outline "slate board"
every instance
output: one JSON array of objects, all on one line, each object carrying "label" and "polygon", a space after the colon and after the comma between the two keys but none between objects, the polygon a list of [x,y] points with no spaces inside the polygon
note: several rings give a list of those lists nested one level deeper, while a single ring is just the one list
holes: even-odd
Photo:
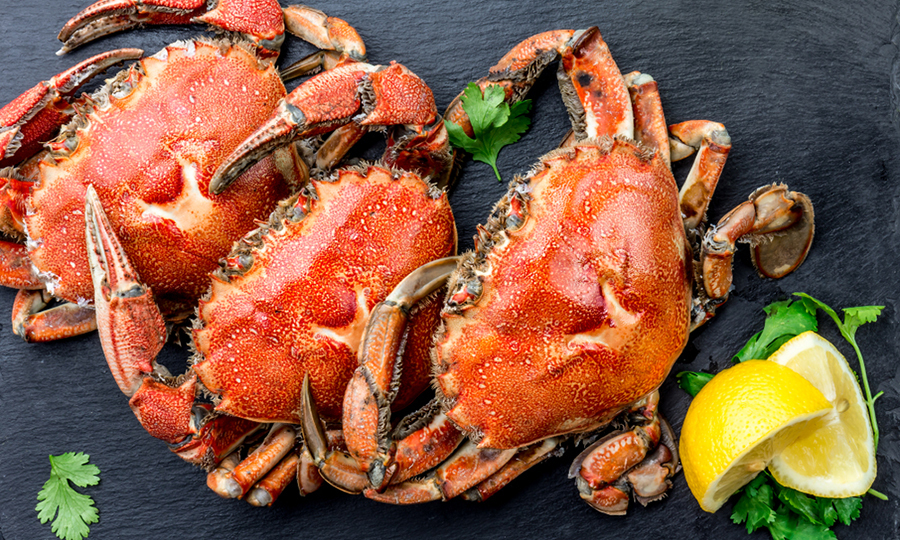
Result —
[{"label": "slate board", "polygon": [[[816,206],[817,235],[809,258],[796,273],[778,282],[757,278],[744,251],[735,260],[735,291],[720,315],[695,334],[673,371],[723,368],[733,353],[763,324],[762,306],[803,290],[835,306],[886,304],[882,320],[859,331],[874,391],[886,392],[877,405],[882,434],[876,488],[890,496],[888,503],[867,497],[860,520],[850,528],[836,527],[840,538],[885,539],[900,537],[900,377],[897,303],[900,227],[900,137],[898,133],[898,27],[896,2],[870,1],[847,3],[833,0],[729,3],[715,2],[565,1],[469,2],[424,0],[381,2],[346,0],[315,5],[354,24],[366,41],[372,62],[402,61],[430,84],[442,109],[470,81],[482,76],[510,47],[531,34],[555,28],[599,26],[623,72],[639,68],[658,79],[669,122],[706,117],[726,124],[735,144],[709,213],[716,220],[760,185],[778,180],[809,194]],[[46,455],[83,450],[102,471],[100,485],[82,490],[94,498],[102,516],[89,538],[448,538],[488,536],[498,538],[746,538],[746,532],[729,522],[730,505],[714,516],[701,512],[680,475],[666,500],[619,519],[603,516],[581,503],[565,472],[574,454],[539,466],[482,505],[454,501],[409,507],[385,506],[327,488],[305,499],[290,493],[268,510],[220,499],[205,488],[203,472],[182,462],[140,428],[106,369],[96,334],[48,344],[28,345],[13,335],[5,315],[0,329],[0,537],[12,540],[54,537],[36,518],[34,497],[50,471]],[[152,53],[171,41],[201,33],[202,29],[155,28],[107,38],[61,58],[55,56],[57,30],[84,5],[81,0],[27,2],[0,1],[0,104],[92,54],[130,45]],[[535,88],[534,128],[500,157],[500,169],[506,177],[526,171],[536,158],[554,147],[568,128],[552,74]],[[468,163],[451,198],[463,248],[469,248],[475,228],[505,190],[483,163]],[[662,410],[678,431],[690,398],[670,380],[663,385]],[[290,39],[284,57],[291,61],[311,52],[306,45]],[[830,322],[822,320],[822,332],[850,356]],[[15,291],[1,289],[0,313],[9,313]],[[165,350],[166,363],[176,363],[186,355],[174,345]],[[367,153],[378,153],[377,140]]]}]

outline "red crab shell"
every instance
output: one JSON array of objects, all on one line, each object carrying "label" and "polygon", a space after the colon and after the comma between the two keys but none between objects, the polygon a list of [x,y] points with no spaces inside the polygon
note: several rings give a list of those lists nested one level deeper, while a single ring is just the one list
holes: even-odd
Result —
[{"label": "red crab shell", "polygon": [[[316,404],[323,415],[339,419],[345,387],[358,364],[357,352],[369,312],[410,272],[426,262],[454,254],[456,243],[455,223],[446,197],[414,175],[371,166],[366,171],[342,170],[334,181],[313,181],[314,196],[306,191],[274,213],[269,225],[244,240],[253,247],[231,254],[232,268],[214,280],[208,299],[200,303],[201,328],[194,331],[194,341],[202,360],[193,367],[204,385],[222,398],[215,409],[232,415],[259,421],[300,422],[300,400],[303,377],[308,372]],[[431,375],[428,354],[439,302],[432,302],[432,317],[421,317],[408,336],[400,401],[408,403],[427,385]]]},{"label": "red crab shell", "polygon": [[215,269],[219,259],[227,254],[235,240],[258,225],[253,221],[268,215],[289,192],[290,184],[298,182],[299,161],[293,150],[286,149],[256,165],[221,195],[209,195],[208,182],[221,161],[269,116],[285,90],[274,67],[261,64],[254,55],[242,46],[202,41],[176,43],[119,75],[113,84],[78,105],[85,113],[68,126],[51,146],[57,149],[39,164],[39,182],[30,199],[26,225],[32,241],[29,256],[54,295],[73,302],[93,298],[93,287],[86,257],[76,255],[85,251],[84,196],[87,185],[92,183],[125,249],[142,280],[159,296],[186,301],[201,295],[209,285],[207,274]]},{"label": "red crab shell", "polygon": [[679,212],[676,183],[663,160],[627,141],[607,139],[553,152],[544,157],[536,173],[512,186],[510,194],[499,203],[488,226],[491,247],[482,244],[455,279],[457,283],[480,279],[483,292],[475,303],[445,314],[445,334],[437,339],[438,383],[451,408],[447,414],[457,425],[480,438],[480,447],[515,448],[554,435],[605,424],[624,408],[658,388],[688,340],[692,258]]}]

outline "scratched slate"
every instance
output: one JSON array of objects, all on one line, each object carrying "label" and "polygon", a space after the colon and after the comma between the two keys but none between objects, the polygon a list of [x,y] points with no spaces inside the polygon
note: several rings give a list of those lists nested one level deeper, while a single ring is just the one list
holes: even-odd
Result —
[{"label": "scratched slate", "polygon": [[[623,72],[638,69],[652,74],[659,82],[669,122],[705,117],[725,123],[735,143],[709,214],[716,220],[761,184],[778,181],[808,193],[816,205],[817,235],[809,258],[797,272],[779,282],[757,278],[744,251],[735,258],[735,291],[720,315],[695,334],[674,370],[719,368],[762,325],[762,306],[803,290],[835,306],[886,304],[882,320],[859,331],[874,391],[886,392],[877,404],[882,436],[875,487],[891,498],[886,503],[867,496],[860,520],[851,527],[836,526],[840,539],[900,538],[900,379],[897,305],[900,227],[900,136],[898,132],[898,28],[896,3],[873,0],[849,3],[833,0],[727,3],[718,2],[564,1],[477,2],[420,0],[383,2],[344,0],[315,6],[354,24],[365,39],[372,62],[402,61],[430,84],[442,109],[471,80],[478,78],[515,43],[534,33],[555,28],[599,26]],[[604,517],[581,503],[565,471],[574,454],[538,466],[490,500],[478,505],[457,501],[408,507],[387,506],[325,488],[304,500],[291,491],[268,510],[220,499],[205,487],[203,472],[182,462],[141,430],[108,372],[95,334],[49,344],[27,344],[13,335],[6,315],[0,319],[0,540],[54,538],[48,526],[36,521],[35,496],[50,472],[46,455],[83,450],[102,471],[100,485],[80,490],[95,498],[101,518],[89,538],[443,538],[491,536],[497,538],[746,538],[746,532],[729,522],[730,504],[714,516],[700,511],[680,474],[667,499],[622,518]],[[203,32],[203,28],[155,28],[107,38],[60,58],[55,56],[57,30],[85,4],[80,0],[21,2],[0,1],[0,104],[88,56],[116,47],[137,46],[153,53],[169,42]],[[500,157],[500,169],[506,177],[526,171],[538,156],[554,147],[568,128],[552,74],[536,86],[533,129]],[[505,189],[484,164],[468,163],[451,198],[463,248],[470,248],[473,231]],[[690,399],[669,379],[663,386],[662,411],[679,430]],[[311,52],[311,47],[289,38],[283,56],[291,61]],[[187,354],[171,345],[164,352],[165,362],[176,367]],[[850,354],[829,321],[821,320],[822,332]],[[9,313],[15,291],[1,289],[0,313]],[[362,153],[375,156],[381,147],[376,137]]]}]

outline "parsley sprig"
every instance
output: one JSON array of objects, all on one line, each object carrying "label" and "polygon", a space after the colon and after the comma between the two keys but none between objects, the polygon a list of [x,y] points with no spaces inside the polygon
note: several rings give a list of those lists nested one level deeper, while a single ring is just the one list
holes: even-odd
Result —
[{"label": "parsley sprig", "polygon": [[516,142],[529,127],[531,120],[525,115],[531,110],[531,100],[524,100],[510,106],[505,101],[505,91],[501,86],[494,84],[487,86],[483,93],[477,84],[469,83],[461,99],[463,109],[468,116],[474,133],[474,139],[469,137],[460,126],[447,120],[446,125],[451,145],[471,153],[474,160],[489,164],[493,169],[498,180],[502,180],[496,164],[497,158],[502,147]]},{"label": "parsley sprig", "polygon": [[[749,534],[762,527],[766,527],[774,540],[836,540],[836,534],[829,528],[838,522],[848,525],[859,516],[862,503],[860,496],[836,499],[810,496],[778,484],[766,470],[738,491],[740,497],[734,507],[731,518],[734,523],[744,523]],[[804,293],[794,293],[800,299],[772,303],[764,308],[767,315],[763,330],[751,337],[747,344],[732,358],[735,362],[767,358],[788,340],[804,332],[818,329],[816,314],[819,309],[828,314],[837,325],[843,337],[850,343],[857,355],[860,367],[860,379],[863,385],[876,448],[880,438],[873,404],[882,392],[872,397],[863,358],[856,340],[856,331],[861,325],[876,321],[884,306],[866,306],[845,308],[843,321],[831,307]],[[714,374],[694,372],[681,372],[676,375],[679,386],[694,397]],[[868,493],[882,500],[887,500],[886,496],[871,488]]]},{"label": "parsley sprig", "polygon": [[860,497],[838,498],[811,497],[793,489],[782,486],[776,482],[767,471],[764,471],[740,490],[741,496],[734,508],[731,519],[736,524],[744,523],[749,534],[765,526],[774,540],[836,540],[836,534],[829,529],[837,522],[847,525],[859,517],[862,502]]},{"label": "parsley sprig", "polygon": [[62,540],[83,540],[89,533],[88,525],[98,522],[99,516],[93,500],[88,496],[77,492],[70,486],[69,482],[79,487],[93,486],[99,482],[99,468],[88,463],[89,458],[88,454],[68,452],[58,456],[50,455],[51,471],[50,478],[44,484],[37,497],[38,503],[35,509],[38,511],[38,518],[42,524],[52,520],[51,531]]}]

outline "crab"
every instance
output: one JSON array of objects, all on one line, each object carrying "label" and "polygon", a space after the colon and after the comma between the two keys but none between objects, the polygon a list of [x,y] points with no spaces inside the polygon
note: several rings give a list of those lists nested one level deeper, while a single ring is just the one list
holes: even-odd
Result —
[{"label": "crab", "polygon": [[[355,31],[345,22],[301,5],[282,9],[276,1],[222,0],[210,11],[205,0],[148,2],[100,1],[73,17],[61,31],[62,53],[100,36],[139,24],[204,22],[230,33],[228,38],[198,39],[175,43],[119,73],[91,96],[74,97],[86,81],[113,65],[142,57],[141,49],[123,49],[95,56],[32,88],[0,110],[0,258],[0,284],[20,289],[13,310],[13,331],[28,341],[52,340],[96,329],[90,273],[84,251],[84,197],[88,185],[93,185],[136,269],[158,296],[168,320],[185,320],[208,285],[207,276],[238,239],[253,228],[304,182],[308,169],[293,147],[283,147],[240,178],[226,192],[210,192],[210,178],[224,157],[269,116],[286,92],[274,63],[286,29],[324,50],[283,71],[285,79],[345,61],[365,59],[365,46]],[[345,130],[330,143],[332,162],[365,128]],[[44,309],[55,298],[57,306]]]},{"label": "crab", "polygon": [[[632,496],[644,504],[663,497],[679,465],[674,433],[658,411],[659,388],[687,341],[690,331],[705,323],[729,294],[735,241],[751,241],[758,270],[769,277],[783,277],[803,262],[813,237],[813,209],[808,197],[778,184],[761,188],[712,227],[705,224],[706,209],[732,143],[723,125],[708,121],[690,121],[666,127],[656,82],[644,73],[621,74],[596,26],[583,31],[561,30],[535,35],[513,48],[478,85],[500,84],[511,102],[521,99],[543,67],[560,56],[559,82],[574,128],[561,147],[542,157],[527,176],[514,179],[475,238],[475,250],[439,268],[434,263],[409,275],[370,316],[358,367],[345,393],[342,426],[346,450],[357,466],[355,475],[332,475],[328,462],[334,452],[317,417],[316,396],[304,391],[304,438],[326,481],[386,503],[407,504],[456,497],[483,501],[533,465],[562,452],[562,443],[570,439],[589,444],[569,469],[582,499],[602,513],[624,514]],[[435,399],[430,405],[392,428],[388,411],[403,369],[395,360],[409,308],[444,276],[449,283],[433,353]],[[697,154],[684,186],[678,192],[669,161]],[[444,117],[470,126],[457,100]],[[612,424],[621,428],[603,437],[602,430]],[[357,476],[367,477],[361,490]]]},{"label": "crab", "polygon": [[[306,494],[322,483],[297,438],[302,380],[309,380],[326,416],[340,420],[343,392],[357,364],[357,352],[369,313],[404,276],[427,262],[455,254],[456,229],[445,192],[427,178],[446,178],[451,161],[446,131],[427,85],[402,65],[378,66],[350,61],[309,79],[287,96],[260,127],[234,151],[236,160],[227,159],[211,182],[226,186],[242,172],[227,173],[229,168],[247,169],[257,151],[356,124],[355,130],[392,124],[384,157],[378,164],[342,168],[311,181],[274,211],[267,223],[243,237],[212,276],[208,292],[200,301],[192,337],[196,354],[187,372],[175,378],[154,360],[166,338],[166,327],[151,286],[143,284],[93,188],[86,198],[87,244],[101,344],[112,373],[142,426],[185,460],[212,470],[207,484],[223,497],[245,498],[254,505],[270,505],[295,476]],[[409,403],[429,382],[428,348],[440,309],[435,297],[416,310],[416,322],[403,337],[408,345],[401,361],[410,366],[409,387],[397,401]],[[267,438],[242,460],[241,453],[249,437],[266,424],[271,426]],[[340,447],[340,432],[336,432],[331,445]]]},{"label": "crab", "polygon": [[[257,505],[271,504],[296,475],[306,493],[322,480],[304,461],[296,439],[301,381],[308,374],[327,414],[339,420],[342,394],[356,364],[356,351],[368,312],[409,272],[427,262],[456,253],[456,230],[446,195],[436,182],[447,182],[451,162],[446,133],[429,87],[400,63],[377,67],[335,50],[318,53],[287,70],[296,73],[325,69],[287,95],[264,47],[275,38],[259,39],[251,45],[201,39],[175,44],[108,82],[96,95],[72,103],[79,115],[52,144],[51,155],[39,155],[19,170],[40,172],[35,182],[14,174],[6,186],[28,196],[10,200],[9,209],[32,208],[25,216],[29,234],[36,229],[30,220],[55,218],[43,202],[57,177],[70,179],[60,203],[68,206],[61,220],[83,240],[62,245],[74,262],[82,249],[89,288],[77,297],[94,299],[90,313],[113,376],[142,426],[185,460],[212,470],[207,482],[222,496],[243,497]],[[139,207],[138,215],[164,234],[187,222],[206,238],[225,228],[215,241],[229,243],[221,256],[211,249],[202,256],[216,258],[213,272],[194,278],[175,264],[179,279],[157,280],[161,250],[144,253],[143,229],[117,220],[129,203]],[[110,188],[88,171],[84,182],[63,175],[84,154],[110,153],[114,150],[133,158],[143,152],[173,154],[170,161],[137,160],[140,171],[163,169],[163,186],[128,183]],[[97,139],[102,124],[127,130],[132,100],[154,98],[150,106],[175,110],[163,128],[162,151],[124,140],[109,148],[82,145],[86,138]],[[154,360],[166,340],[173,289],[180,296],[178,304],[198,310],[192,338],[196,355],[186,373],[175,377]],[[435,298],[420,310],[404,361],[413,369],[404,400],[409,401],[429,383],[427,351],[440,306]],[[296,6],[288,9],[288,26],[309,23],[309,39],[327,48],[364,50],[353,28],[318,11]],[[388,134],[387,150],[381,162],[328,172],[366,131],[374,129]],[[241,143],[246,138],[264,144],[268,135],[284,141],[280,148],[225,179],[213,174],[232,150],[251,148]],[[105,1],[75,17],[71,24],[99,34],[107,26],[128,26],[119,6]],[[39,87],[50,95],[64,87],[63,77],[81,78],[83,67]],[[161,242],[195,257],[189,243],[163,235]],[[240,94],[238,111],[219,108],[228,98],[226,90]],[[199,116],[217,120],[183,132],[170,124],[193,124]],[[139,117],[144,135],[160,120],[146,113]],[[290,198],[283,184],[285,177],[303,186]],[[42,259],[33,255],[48,243],[45,233],[30,254],[35,267]],[[207,21],[224,8],[241,6],[226,2],[201,18]],[[200,203],[175,198],[179,191],[198,198]],[[264,3],[254,2],[249,14],[257,18]],[[105,64],[93,59],[87,63],[95,71]],[[258,209],[241,201],[260,198]],[[227,121],[238,123],[243,131],[234,133]],[[348,48],[340,36],[356,36]],[[134,165],[115,161],[116,171]],[[11,128],[27,132],[28,122]],[[161,17],[157,22],[184,22]],[[258,440],[269,425],[268,437]]]}]

